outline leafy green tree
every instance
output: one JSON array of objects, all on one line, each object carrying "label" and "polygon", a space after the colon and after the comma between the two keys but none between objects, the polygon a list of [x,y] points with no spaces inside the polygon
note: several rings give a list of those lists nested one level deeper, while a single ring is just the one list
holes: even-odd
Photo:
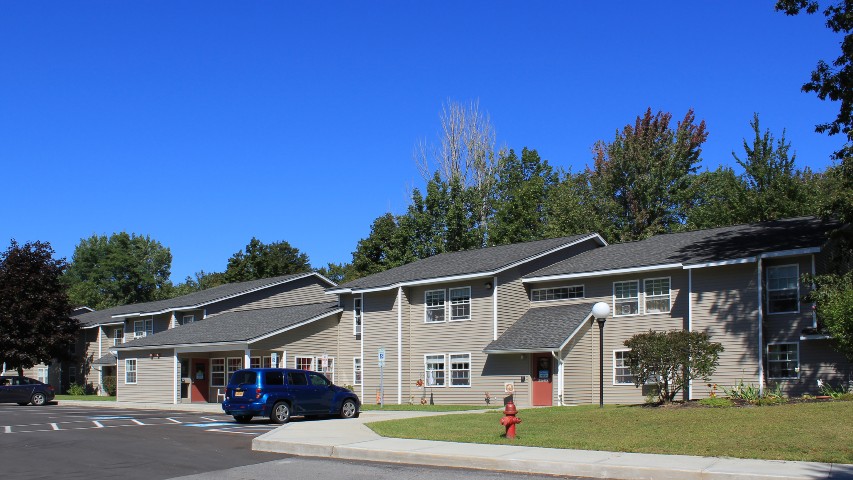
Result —
[{"label": "leafy green tree", "polygon": [[747,208],[747,194],[745,184],[734,172],[732,168],[725,166],[720,166],[717,170],[701,172],[692,181],[692,206],[689,211],[687,219],[688,229],[701,229],[732,225],[742,223],[742,219]]},{"label": "leafy green tree", "polygon": [[594,168],[588,172],[592,191],[596,197],[597,214],[614,227],[615,241],[629,241],[647,238],[655,234],[673,232],[682,228],[690,205],[691,181],[700,161],[701,147],[707,137],[704,120],[696,125],[694,112],[690,109],[674,129],[670,127],[672,114],[663,112],[653,113],[649,108],[644,115],[637,117],[634,124],[625,126],[610,143],[599,141],[594,145]]},{"label": "leafy green tree", "polygon": [[308,256],[292,246],[286,241],[274,242],[266,245],[254,236],[243,250],[237,252],[230,257],[223,277],[228,283],[254,280],[297,273],[310,272],[311,268]]},{"label": "leafy green tree", "polygon": [[187,276],[184,282],[173,286],[171,289],[164,289],[166,296],[172,298],[218,286],[227,283],[225,279],[224,273],[218,272],[205,272],[203,270],[195,273],[194,277]]},{"label": "leafy green tree", "polygon": [[79,325],[76,319],[70,317],[72,308],[67,295],[67,287],[62,281],[62,273],[66,266],[64,259],[53,259],[54,252],[49,243],[37,241],[20,245],[12,239],[10,247],[0,255],[0,356],[0,361],[17,368],[19,375],[23,375],[23,369],[32,367],[40,363],[49,363],[53,359],[69,359],[69,349],[75,340]]},{"label": "leafy green tree", "polygon": [[625,346],[631,349],[627,354],[628,367],[637,387],[651,383],[657,386],[660,401],[666,403],[672,402],[678,393],[682,391],[692,378],[701,378],[707,381],[717,368],[720,353],[725,349],[720,343],[711,342],[707,333],[682,330],[660,332],[650,331],[646,333],[636,334],[624,342]]},{"label": "leafy green tree", "polygon": [[499,159],[497,181],[495,185],[495,208],[493,225],[488,240],[489,244],[495,245],[521,242],[543,238],[546,227],[549,195],[560,179],[546,160],[542,160],[537,151],[523,148],[520,159],[513,149]]},{"label": "leafy green tree", "polygon": [[839,351],[843,353],[849,361],[853,362],[853,272],[848,271],[844,274],[830,274],[817,276],[812,278],[807,276],[806,281],[812,281],[816,287],[807,295],[810,301],[814,302],[818,320],[821,329],[832,337]]},{"label": "leafy green tree", "polygon": [[97,309],[164,298],[170,286],[169,280],[172,257],[169,249],[150,237],[120,232],[108,237],[104,235],[94,235],[87,239],[82,239],[75,249],[71,262],[64,277],[69,287],[68,293],[72,303],[76,305],[86,305]]},{"label": "leafy green tree", "polygon": [[576,174],[568,171],[562,175],[562,179],[550,190],[546,207],[547,212],[544,236],[550,238],[596,232],[606,239],[613,238],[611,225],[605,223],[598,213],[602,208],[596,205],[597,199],[591,189],[588,171]]},{"label": "leafy green tree", "polygon": [[328,263],[326,267],[322,267],[317,270],[317,272],[337,284],[341,284],[346,282],[355,278],[352,269],[352,265],[348,263],[345,264],[341,263]]},{"label": "leafy green tree", "polygon": [[397,221],[391,213],[387,213],[374,220],[369,236],[359,241],[356,250],[353,254],[352,267],[357,277],[362,277],[383,271],[400,265],[396,259],[399,255],[396,244]]}]

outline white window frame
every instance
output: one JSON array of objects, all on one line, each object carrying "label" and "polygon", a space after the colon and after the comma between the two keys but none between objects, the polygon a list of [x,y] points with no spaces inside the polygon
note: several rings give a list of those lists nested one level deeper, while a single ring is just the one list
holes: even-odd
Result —
[{"label": "white window frame", "polygon": [[[799,370],[800,366],[800,355],[799,342],[773,342],[767,344],[766,352],[767,360],[767,378],[770,380],[794,380],[800,378]],[[770,365],[775,363],[782,364],[791,362],[793,360],[771,360],[771,356],[770,347],[778,345],[796,345],[796,356],[794,368],[792,369],[795,373],[795,376],[781,377],[772,377]]]},{"label": "white window frame", "polygon": [[[653,278],[648,278],[643,280],[643,308],[642,312],[649,315],[653,315],[670,313],[672,309],[672,284],[671,277],[655,277]],[[658,280],[666,280],[668,285],[667,289],[668,293],[667,294],[653,295],[649,295],[649,291],[647,283],[648,282],[660,281]],[[649,311],[648,306],[648,302],[650,298],[653,300],[667,298],[669,308],[664,311]]]},{"label": "white window frame", "polygon": [[294,369],[303,369],[300,365],[299,359],[309,359],[310,363],[309,368],[305,368],[303,370],[315,371],[316,366],[315,361],[315,356],[299,355],[294,355]]},{"label": "white window frame", "polygon": [[631,351],[629,349],[614,349],[612,356],[612,373],[613,375],[612,380],[612,384],[615,386],[634,385],[633,378],[630,374],[630,369],[628,375],[631,380],[627,382],[622,382],[618,381],[619,377],[623,377],[626,375],[617,375],[617,368],[624,369],[628,368],[626,360],[623,354],[622,359],[622,365],[620,366],[617,365],[617,353],[622,353]]},{"label": "white window frame", "polygon": [[[641,315],[642,313],[640,298],[641,297],[639,288],[640,284],[640,280],[625,280],[623,281],[614,281],[612,285],[612,311],[614,317],[625,317]],[[635,283],[637,295],[636,297],[629,297],[617,299],[616,294],[616,284]],[[625,314],[620,314],[616,304],[617,300],[621,301],[624,300],[632,300],[636,298],[637,306],[637,313]]]},{"label": "white window frame", "polygon": [[[134,338],[139,338],[144,337],[149,335],[153,335],[153,318],[148,319],[136,320],[134,322]],[[142,327],[138,328],[141,323]]]},{"label": "white window frame", "polygon": [[38,367],[37,370],[37,380],[45,384],[49,384],[49,367]]},{"label": "white window frame", "polygon": [[250,357],[250,364],[249,368],[261,368],[262,366],[262,358],[259,356],[254,356]]},{"label": "white window frame", "polygon": [[[578,285],[571,285],[555,287],[550,287],[531,289],[530,296],[530,301],[538,303],[565,300],[581,299],[585,298],[585,286],[582,284]],[[566,290],[566,297],[557,297],[557,291]],[[574,290],[580,289],[580,296],[574,295],[574,297],[572,292]],[[537,294],[541,295],[539,299],[534,298]]]},{"label": "white window frame", "polygon": [[70,366],[68,371],[69,383],[70,384],[76,384],[77,382],[77,368],[74,366]]},{"label": "white window frame", "polygon": [[[448,381],[446,382],[449,387],[454,388],[472,388],[472,380],[473,364],[471,352],[458,352],[456,353],[450,353],[447,355],[446,368]],[[468,366],[467,371],[468,375],[467,376],[468,381],[467,384],[459,385],[453,385],[453,373],[456,371],[466,371],[466,369],[453,369],[453,356],[467,356],[467,362]]]},{"label": "white window frame", "polygon": [[114,330],[113,345],[114,346],[115,346],[119,345],[124,342],[124,327],[118,327]]},{"label": "white window frame", "polygon": [[363,303],[362,298],[354,297],[353,302],[353,335],[357,336],[361,335],[362,331],[363,311]]},{"label": "white window frame", "polygon": [[[767,311],[769,315],[800,313],[800,297],[799,264],[790,264],[770,266],[767,267],[766,287],[767,293],[766,292]],[[791,267],[795,267],[796,294],[795,301],[796,309],[788,311],[772,311],[771,294],[773,292],[782,292],[792,290],[791,288],[775,289],[771,288],[770,281],[771,272],[785,268],[789,268]]]},{"label": "white window frame", "polygon": [[[138,373],[137,368],[138,366],[136,357],[131,359],[125,359],[125,384],[131,385],[138,383]],[[128,380],[131,372],[133,375],[133,381]]]},{"label": "white window frame", "polygon": [[[423,368],[424,374],[424,385],[430,387],[447,387],[447,355],[443,353],[424,354],[424,364]],[[428,359],[431,357],[436,358],[441,357],[443,366],[441,379],[442,383],[440,384],[437,383],[439,379],[437,375],[434,373],[433,377],[436,382],[433,386],[428,384],[429,378]],[[436,372],[440,370],[432,370],[434,372]]]},{"label": "white window frame", "polygon": [[195,315],[182,315],[181,325],[186,325],[190,323],[194,323],[195,321]]},{"label": "white window frame", "polygon": [[[227,363],[226,358],[222,357],[217,358],[211,358],[209,364],[209,369],[210,387],[223,387],[227,385]],[[221,375],[222,382],[218,383],[215,379],[217,374]],[[218,369],[221,365],[221,371],[214,369]]]},{"label": "white window frame", "polygon": [[[444,302],[449,305],[450,314],[448,320],[451,321],[463,321],[471,319],[472,290],[470,286],[460,287],[449,288],[447,298]],[[456,317],[454,315],[454,306],[467,306],[467,315]],[[454,291],[467,291],[467,298],[463,297],[457,300],[452,299]]]},{"label": "white window frame", "polygon": [[[241,357],[228,357],[226,360],[226,375],[225,384],[227,385],[230,381],[231,376],[236,372],[244,368],[243,363],[245,358]],[[232,370],[232,361],[238,362],[238,366]]]},{"label": "white window frame", "polygon": [[353,385],[362,385],[362,378],[363,372],[362,365],[362,361],[361,357],[353,357]]},{"label": "white window frame", "polygon": [[316,357],[315,360],[316,372],[320,373],[327,377],[330,381],[334,382],[335,366],[335,357],[327,356],[327,365],[323,365],[323,357]]},{"label": "white window frame", "polygon": [[[447,320],[447,293],[445,289],[436,289],[432,290],[428,290],[424,292],[424,323],[445,323]],[[440,307],[438,305],[432,306],[429,305],[429,300],[430,294],[435,294],[441,291],[442,303]],[[442,320],[429,320],[430,316],[429,311],[441,311],[442,315]]]},{"label": "white window frame", "polygon": [[262,356],[261,359],[261,368],[273,368],[272,361],[272,356]]}]

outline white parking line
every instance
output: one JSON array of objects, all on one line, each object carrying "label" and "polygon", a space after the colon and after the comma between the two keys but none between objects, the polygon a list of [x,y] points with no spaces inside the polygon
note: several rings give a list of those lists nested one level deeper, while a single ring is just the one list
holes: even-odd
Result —
[{"label": "white parking line", "polygon": [[200,416],[199,418],[213,422],[217,420],[207,417]]},{"label": "white parking line", "polygon": [[129,419],[133,422],[139,425],[146,425],[146,424],[142,422],[135,419]]},{"label": "white parking line", "polygon": [[55,430],[60,430],[59,426],[55,423],[50,423],[50,424],[54,431]]},{"label": "white parking line", "polygon": [[4,429],[4,433],[11,433],[11,426],[5,426]]},{"label": "white parking line", "polygon": [[92,423],[96,425],[97,428],[104,428],[103,424],[97,421],[92,421]]},{"label": "white parking line", "polygon": [[179,421],[172,418],[166,418],[166,420],[168,420],[174,423],[178,424],[182,424],[183,423]]}]

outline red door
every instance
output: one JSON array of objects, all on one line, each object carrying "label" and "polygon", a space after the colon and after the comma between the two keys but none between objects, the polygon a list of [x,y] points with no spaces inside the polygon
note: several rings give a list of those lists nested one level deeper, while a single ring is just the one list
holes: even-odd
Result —
[{"label": "red door", "polygon": [[551,354],[540,354],[536,355],[531,355],[532,398],[532,406],[553,406],[553,390],[552,385],[553,371],[552,367],[553,361]]},{"label": "red door", "polygon": [[191,383],[192,381],[191,398],[192,402],[208,402],[209,396],[209,360],[205,358],[206,359],[192,359],[191,364]]}]

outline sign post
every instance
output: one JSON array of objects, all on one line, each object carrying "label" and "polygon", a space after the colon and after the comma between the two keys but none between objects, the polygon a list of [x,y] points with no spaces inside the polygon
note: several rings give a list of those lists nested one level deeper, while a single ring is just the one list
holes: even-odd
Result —
[{"label": "sign post", "polygon": [[378,361],[380,372],[380,408],[384,408],[384,376],[385,354],[385,348],[379,348],[378,353]]}]

